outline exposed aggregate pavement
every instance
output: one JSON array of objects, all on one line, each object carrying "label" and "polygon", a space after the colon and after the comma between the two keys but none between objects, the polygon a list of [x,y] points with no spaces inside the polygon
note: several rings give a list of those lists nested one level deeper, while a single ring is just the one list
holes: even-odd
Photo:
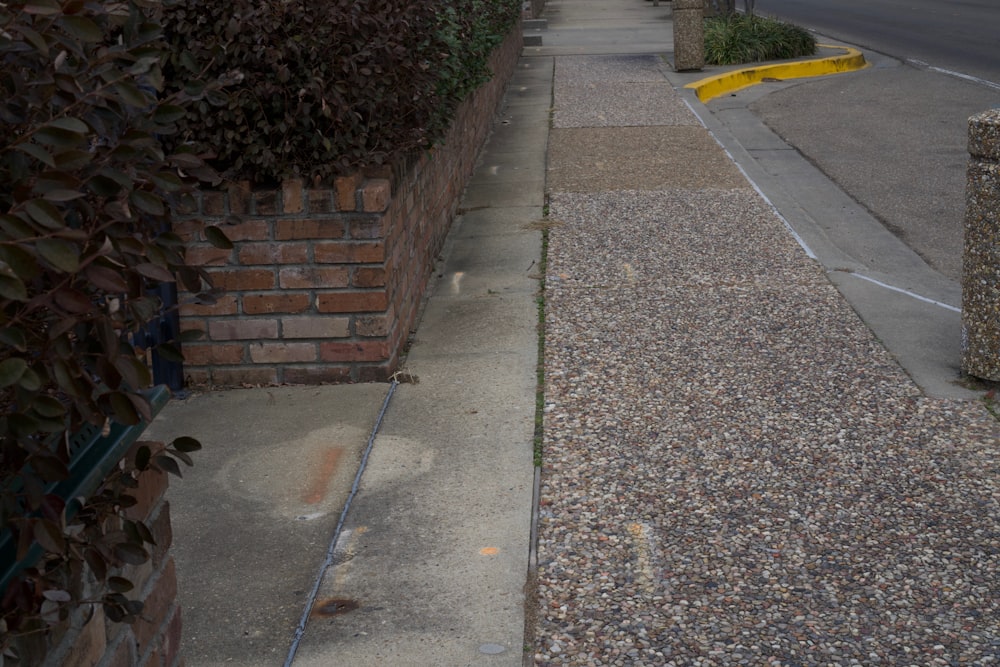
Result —
[{"label": "exposed aggregate pavement", "polygon": [[926,398],[896,363],[674,92],[654,56],[576,56],[556,58],[548,179],[550,228],[546,285],[544,448],[539,519],[537,620],[534,662],[538,665],[1000,665],[1000,424],[981,403]]}]

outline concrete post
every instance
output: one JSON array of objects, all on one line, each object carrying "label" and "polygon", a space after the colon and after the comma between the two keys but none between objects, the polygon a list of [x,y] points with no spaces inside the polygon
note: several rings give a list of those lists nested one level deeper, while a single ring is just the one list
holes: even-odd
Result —
[{"label": "concrete post", "polygon": [[967,173],[966,208],[964,230],[962,321],[962,370],[973,377],[1000,382],[1000,109],[994,109],[969,118],[969,148],[970,158]]},{"label": "concrete post", "polygon": [[684,71],[701,70],[704,65],[704,35],[703,22],[704,0],[672,0],[672,17],[675,61],[674,66],[676,71]]}]

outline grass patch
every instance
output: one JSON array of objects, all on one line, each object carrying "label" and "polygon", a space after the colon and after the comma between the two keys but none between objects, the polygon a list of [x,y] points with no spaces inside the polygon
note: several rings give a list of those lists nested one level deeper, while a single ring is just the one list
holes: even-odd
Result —
[{"label": "grass patch", "polygon": [[715,65],[727,65],[796,58],[816,54],[816,42],[815,37],[803,28],[771,18],[741,14],[706,18],[704,24],[705,59],[707,63]]}]

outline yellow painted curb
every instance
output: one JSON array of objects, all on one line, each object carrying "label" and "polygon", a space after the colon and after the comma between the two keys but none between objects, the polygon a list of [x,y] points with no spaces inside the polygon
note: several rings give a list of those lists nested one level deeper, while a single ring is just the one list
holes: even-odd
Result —
[{"label": "yellow painted curb", "polygon": [[688,84],[684,88],[694,89],[700,101],[706,102],[722,94],[742,89],[761,82],[764,78],[784,79],[812,77],[858,70],[868,67],[863,55],[859,50],[849,47],[819,44],[819,47],[843,50],[844,54],[815,59],[759,66],[730,71]]}]

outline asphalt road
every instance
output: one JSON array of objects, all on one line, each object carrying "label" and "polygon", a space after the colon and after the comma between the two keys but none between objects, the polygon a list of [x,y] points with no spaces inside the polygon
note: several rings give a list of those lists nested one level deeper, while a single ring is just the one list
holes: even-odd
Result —
[{"label": "asphalt road", "polygon": [[1000,105],[1000,67],[1000,4],[992,0],[837,0],[757,0],[757,13],[777,16],[816,31],[819,41],[842,42],[863,48],[872,67],[859,72],[765,85],[766,95],[756,90],[748,107],[774,132],[809,159],[935,269],[951,280],[960,281],[964,215],[968,117]]},{"label": "asphalt road", "polygon": [[835,0],[756,0],[756,13],[776,16],[832,37],[905,60],[910,59],[1000,83],[1000,4],[993,0]]}]

